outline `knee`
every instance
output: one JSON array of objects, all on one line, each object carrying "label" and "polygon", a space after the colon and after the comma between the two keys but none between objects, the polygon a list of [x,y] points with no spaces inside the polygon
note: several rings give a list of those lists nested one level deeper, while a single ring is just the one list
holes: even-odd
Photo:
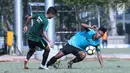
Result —
[{"label": "knee", "polygon": [[55,59],[59,59],[59,57],[55,56],[54,57]]},{"label": "knee", "polygon": [[50,48],[51,47],[47,46],[45,47],[45,51],[46,51],[50,52]]},{"label": "knee", "polygon": [[45,48],[46,53],[47,52],[50,52],[50,48]]},{"label": "knee", "polygon": [[80,52],[80,59],[82,59],[83,60],[86,56],[87,55],[83,52]]},{"label": "knee", "polygon": [[53,56],[57,59],[59,59],[63,56],[58,55]]},{"label": "knee", "polygon": [[64,56],[64,53],[61,51],[59,51],[54,57],[58,59]]}]

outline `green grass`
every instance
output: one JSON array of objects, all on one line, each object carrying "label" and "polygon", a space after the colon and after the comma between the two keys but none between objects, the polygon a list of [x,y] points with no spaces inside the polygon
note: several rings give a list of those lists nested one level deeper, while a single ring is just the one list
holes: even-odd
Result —
[{"label": "green grass", "polygon": [[111,59],[105,59],[104,62],[104,68],[100,68],[100,66],[97,60],[85,60],[79,63],[74,64],[72,69],[67,69],[67,64],[68,60],[66,61],[62,61],[59,69],[55,69],[52,67],[48,67],[51,69],[49,70],[39,70],[38,68],[40,64],[40,62],[34,61],[29,62],[29,65],[30,69],[28,70],[24,70],[23,67],[23,62],[0,62],[0,73],[129,73],[130,69],[129,71],[130,67],[130,61],[128,60]]},{"label": "green grass", "polygon": [[109,54],[114,53],[121,53],[130,54],[130,48],[121,48],[111,49],[105,48],[100,50],[102,51],[102,52],[106,54],[108,54],[111,53]]},{"label": "green grass", "polygon": [[[107,54],[119,53],[130,54],[130,48],[117,48],[111,49],[107,48],[103,48],[102,47],[101,52]],[[29,50],[24,50],[24,55],[26,55],[28,51]]]}]

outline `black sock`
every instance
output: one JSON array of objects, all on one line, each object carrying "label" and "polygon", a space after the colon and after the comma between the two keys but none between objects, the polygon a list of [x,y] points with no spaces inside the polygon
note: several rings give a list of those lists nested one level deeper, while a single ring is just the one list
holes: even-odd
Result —
[{"label": "black sock", "polygon": [[35,50],[29,50],[29,52],[27,54],[26,58],[28,61],[33,54],[34,54]]},{"label": "black sock", "polygon": [[75,58],[69,62],[74,63],[79,62],[83,60],[84,58],[83,59],[79,57],[77,57]]},{"label": "black sock", "polygon": [[56,59],[55,56],[53,57],[48,61],[47,66],[47,67],[53,64],[57,61],[57,57]]},{"label": "black sock", "polygon": [[43,65],[45,65],[49,54],[50,50],[45,50],[43,55],[42,64]]}]

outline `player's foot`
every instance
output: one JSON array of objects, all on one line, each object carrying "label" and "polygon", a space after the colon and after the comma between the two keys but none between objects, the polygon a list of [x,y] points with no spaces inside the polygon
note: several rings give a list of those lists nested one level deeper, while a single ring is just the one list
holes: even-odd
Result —
[{"label": "player's foot", "polygon": [[71,69],[72,67],[73,62],[72,64],[72,62],[68,62],[68,68]]},{"label": "player's foot", "polygon": [[25,69],[29,69],[26,65],[24,68]]},{"label": "player's foot", "polygon": [[24,62],[24,69],[29,69],[27,65],[28,61],[26,59]]},{"label": "player's foot", "polygon": [[58,69],[58,66],[57,68],[56,64],[51,65],[56,69]]},{"label": "player's foot", "polygon": [[46,66],[41,65],[38,69],[43,69],[48,70],[50,69]]},{"label": "player's foot", "polygon": [[52,66],[57,69],[58,69],[61,64],[61,61],[59,60],[55,62]]}]

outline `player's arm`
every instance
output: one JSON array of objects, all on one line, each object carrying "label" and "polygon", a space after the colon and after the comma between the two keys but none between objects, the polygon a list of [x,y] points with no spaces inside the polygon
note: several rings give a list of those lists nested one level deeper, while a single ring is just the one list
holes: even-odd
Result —
[{"label": "player's arm", "polygon": [[46,23],[44,23],[43,32],[42,36],[46,39],[44,40],[47,40],[49,42],[49,46],[52,47],[53,47],[53,42],[48,38],[47,34],[48,26],[48,22]]},{"label": "player's arm", "polygon": [[28,25],[32,18],[32,16],[29,16],[26,21],[23,29],[25,33],[26,31],[27,33],[28,27]]},{"label": "player's arm", "polygon": [[46,41],[47,39],[48,43],[49,41],[50,47],[53,47],[53,42],[48,38],[47,33],[44,29],[43,32],[43,34],[42,34]]},{"label": "player's arm", "polygon": [[85,28],[85,30],[88,30],[89,32],[89,28],[92,29],[96,30],[97,28],[97,26],[95,25],[90,26],[87,24],[82,23],[81,26]]},{"label": "player's arm", "polygon": [[98,46],[96,46],[97,56],[99,62],[101,66],[102,69],[103,67],[103,61],[102,54]]},{"label": "player's arm", "polygon": [[28,16],[28,17],[25,23],[25,26],[29,26],[28,25],[32,18],[32,16]]},{"label": "player's arm", "polygon": [[85,28],[90,28],[92,27],[87,24],[82,23],[81,25]]},{"label": "player's arm", "polygon": [[25,33],[28,29],[28,24],[30,23],[31,19],[34,19],[39,15],[35,14],[31,16],[28,16],[23,29],[24,29],[24,31]]},{"label": "player's arm", "polygon": [[46,40],[49,42],[50,42],[50,40],[47,35],[47,33],[44,29],[43,31],[43,36],[45,39]]}]

